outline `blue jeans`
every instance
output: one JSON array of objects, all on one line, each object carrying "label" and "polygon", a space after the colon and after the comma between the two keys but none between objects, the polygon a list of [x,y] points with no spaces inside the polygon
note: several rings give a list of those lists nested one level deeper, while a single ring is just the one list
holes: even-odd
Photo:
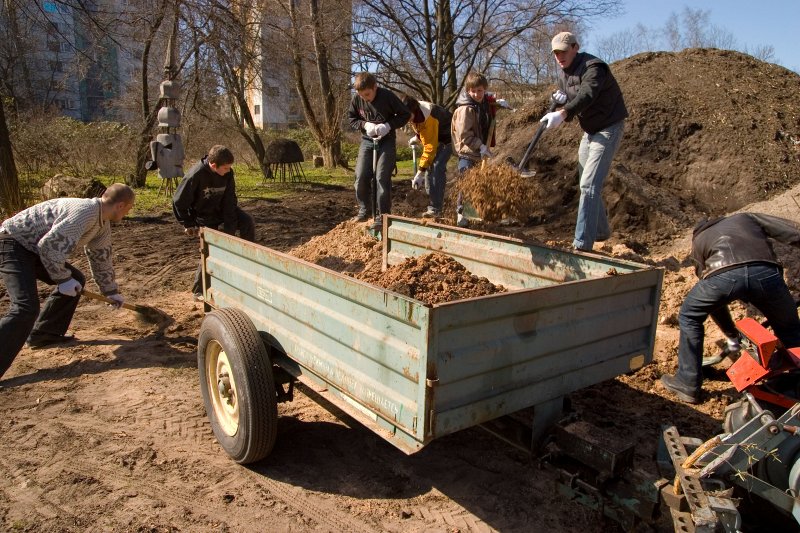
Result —
[{"label": "blue jeans", "polygon": [[[374,150],[374,145],[371,139],[362,139],[359,150],[356,166],[356,177],[354,185],[359,215],[373,215],[378,220],[383,213],[389,214],[391,210],[391,175],[396,165],[396,148],[395,137],[381,139],[378,143],[377,150]],[[377,154],[376,168],[373,172],[373,151]]]},{"label": "blue jeans", "polygon": [[[61,335],[66,333],[79,302],[80,296],[66,296],[60,293],[56,287],[46,300],[41,311],[37,286],[37,279],[51,285],[55,285],[37,254],[29,251],[13,238],[0,238],[0,271],[11,302],[7,314],[0,319],[0,377],[6,372],[30,335],[39,333]],[[84,286],[86,277],[77,269],[68,263],[64,265],[70,270],[74,279]]]},{"label": "blue jeans", "polygon": [[429,180],[430,184],[429,193],[429,205],[434,210],[441,213],[443,206],[446,184],[446,167],[452,153],[452,145],[439,143],[429,175]]},{"label": "blue jeans", "polygon": [[606,209],[602,199],[602,190],[605,179],[609,171],[614,156],[622,139],[624,128],[624,121],[620,121],[594,134],[585,133],[581,140],[578,153],[578,171],[580,178],[580,198],[573,247],[580,250],[591,250],[595,241],[609,239],[611,232],[607,217]]},{"label": "blue jeans", "polygon": [[[237,206],[236,210],[237,218],[237,225],[236,230],[241,238],[250,242],[255,242],[255,222],[253,217]],[[202,294],[203,290],[202,277],[202,259],[201,263],[196,271],[193,282],[192,291],[194,295]],[[220,225],[212,226],[205,226],[214,229],[219,229]]]},{"label": "blue jeans", "polygon": [[765,316],[775,334],[785,347],[800,347],[800,321],[795,303],[784,281],[781,270],[777,266],[766,263],[750,263],[700,280],[688,293],[680,309],[679,318],[680,332],[677,379],[685,387],[699,392],[702,382],[701,363],[702,365],[705,320],[710,315],[727,337],[736,338],[738,333],[727,306],[732,301],[739,300],[752,304]]}]

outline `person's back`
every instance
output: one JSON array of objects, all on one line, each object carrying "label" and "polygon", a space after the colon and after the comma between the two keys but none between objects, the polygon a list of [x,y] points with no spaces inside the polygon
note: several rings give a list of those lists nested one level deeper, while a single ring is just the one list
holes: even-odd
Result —
[{"label": "person's back", "polygon": [[779,265],[769,239],[770,237],[785,243],[797,245],[797,240],[800,236],[792,222],[782,218],[756,213],[740,213],[704,222],[694,229],[692,258],[698,268],[698,276],[706,277],[714,273],[746,263],[761,262]]},{"label": "person's back", "polygon": [[[702,220],[694,227],[692,254],[699,280],[686,296],[679,312],[680,335],[678,357],[678,370],[675,375],[663,374],[660,382],[683,401],[694,403],[699,402],[701,393],[705,320],[710,316],[726,338],[725,355],[739,352],[739,334],[728,308],[729,303],[739,300],[755,306],[764,316],[783,345],[787,347],[800,346],[800,323],[795,302],[783,278],[783,272],[769,242],[769,238],[800,247],[800,227],[792,221],[758,213],[741,213],[708,221]],[[720,361],[720,356],[708,360]]]}]

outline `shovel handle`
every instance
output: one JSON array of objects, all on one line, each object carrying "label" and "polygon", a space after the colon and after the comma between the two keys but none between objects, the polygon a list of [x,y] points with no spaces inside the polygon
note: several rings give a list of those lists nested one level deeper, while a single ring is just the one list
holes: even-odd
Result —
[{"label": "shovel handle", "polygon": [[[94,300],[100,301],[114,305],[118,304],[117,302],[103,295],[89,291],[85,289],[80,294]],[[126,303],[122,303],[121,307],[134,311],[138,311],[137,307],[133,305]]]},{"label": "shovel handle", "polygon": [[[546,123],[541,123],[526,151],[517,168],[519,171],[523,171],[533,149],[546,129]],[[554,111],[559,104],[554,100],[552,100],[548,112]]]}]

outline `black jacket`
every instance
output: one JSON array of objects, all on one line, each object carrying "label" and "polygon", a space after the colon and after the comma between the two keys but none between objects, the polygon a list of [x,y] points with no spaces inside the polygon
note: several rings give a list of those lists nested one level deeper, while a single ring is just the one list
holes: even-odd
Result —
[{"label": "black jacket", "polygon": [[800,247],[800,231],[794,222],[782,218],[756,213],[739,213],[729,216],[716,219],[699,224],[694,231],[691,259],[694,263],[698,277],[705,278],[748,263],[770,263],[780,266],[768,237],[780,242]]},{"label": "black jacket", "polygon": [[565,93],[568,99],[563,108],[567,111],[567,121],[577,116],[582,129],[589,134],[594,134],[622,120],[628,116],[622,92],[608,65],[598,58],[587,53],[578,53],[569,68],[560,72],[558,82],[559,89]]},{"label": "black jacket", "polygon": [[207,158],[203,158],[187,172],[173,196],[173,211],[179,223],[188,228],[202,226],[217,228],[221,223],[225,232],[229,234],[234,234],[237,226],[237,199],[235,191],[235,183],[233,170],[222,176],[213,171],[207,164]]},{"label": "black jacket", "polygon": [[395,130],[405,126],[411,117],[411,113],[398,97],[391,91],[382,87],[377,87],[376,95],[372,102],[368,102],[356,94],[352,99],[348,112],[348,118],[352,129],[361,131],[363,139],[371,140],[364,131],[364,122],[381,123],[388,123],[391,127],[390,132],[380,141],[389,140],[394,141],[396,137]]}]

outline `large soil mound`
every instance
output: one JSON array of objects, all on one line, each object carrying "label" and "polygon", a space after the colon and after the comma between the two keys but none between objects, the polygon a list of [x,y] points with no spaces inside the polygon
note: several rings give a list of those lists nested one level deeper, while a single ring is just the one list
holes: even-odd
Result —
[{"label": "large soil mound", "polygon": [[[783,191],[800,181],[800,76],[784,68],[736,52],[711,49],[691,49],[676,53],[643,53],[613,64],[612,69],[622,88],[630,115],[626,122],[626,133],[604,191],[614,231],[653,244],[691,225],[700,213],[717,215],[736,210],[751,202],[763,200]],[[581,131],[575,121],[543,135],[528,166],[537,171],[534,182],[548,191],[534,216],[546,222],[573,224],[578,195],[575,162]],[[520,159],[538,126],[554,87],[544,87],[525,107],[498,120],[498,158]]]}]

